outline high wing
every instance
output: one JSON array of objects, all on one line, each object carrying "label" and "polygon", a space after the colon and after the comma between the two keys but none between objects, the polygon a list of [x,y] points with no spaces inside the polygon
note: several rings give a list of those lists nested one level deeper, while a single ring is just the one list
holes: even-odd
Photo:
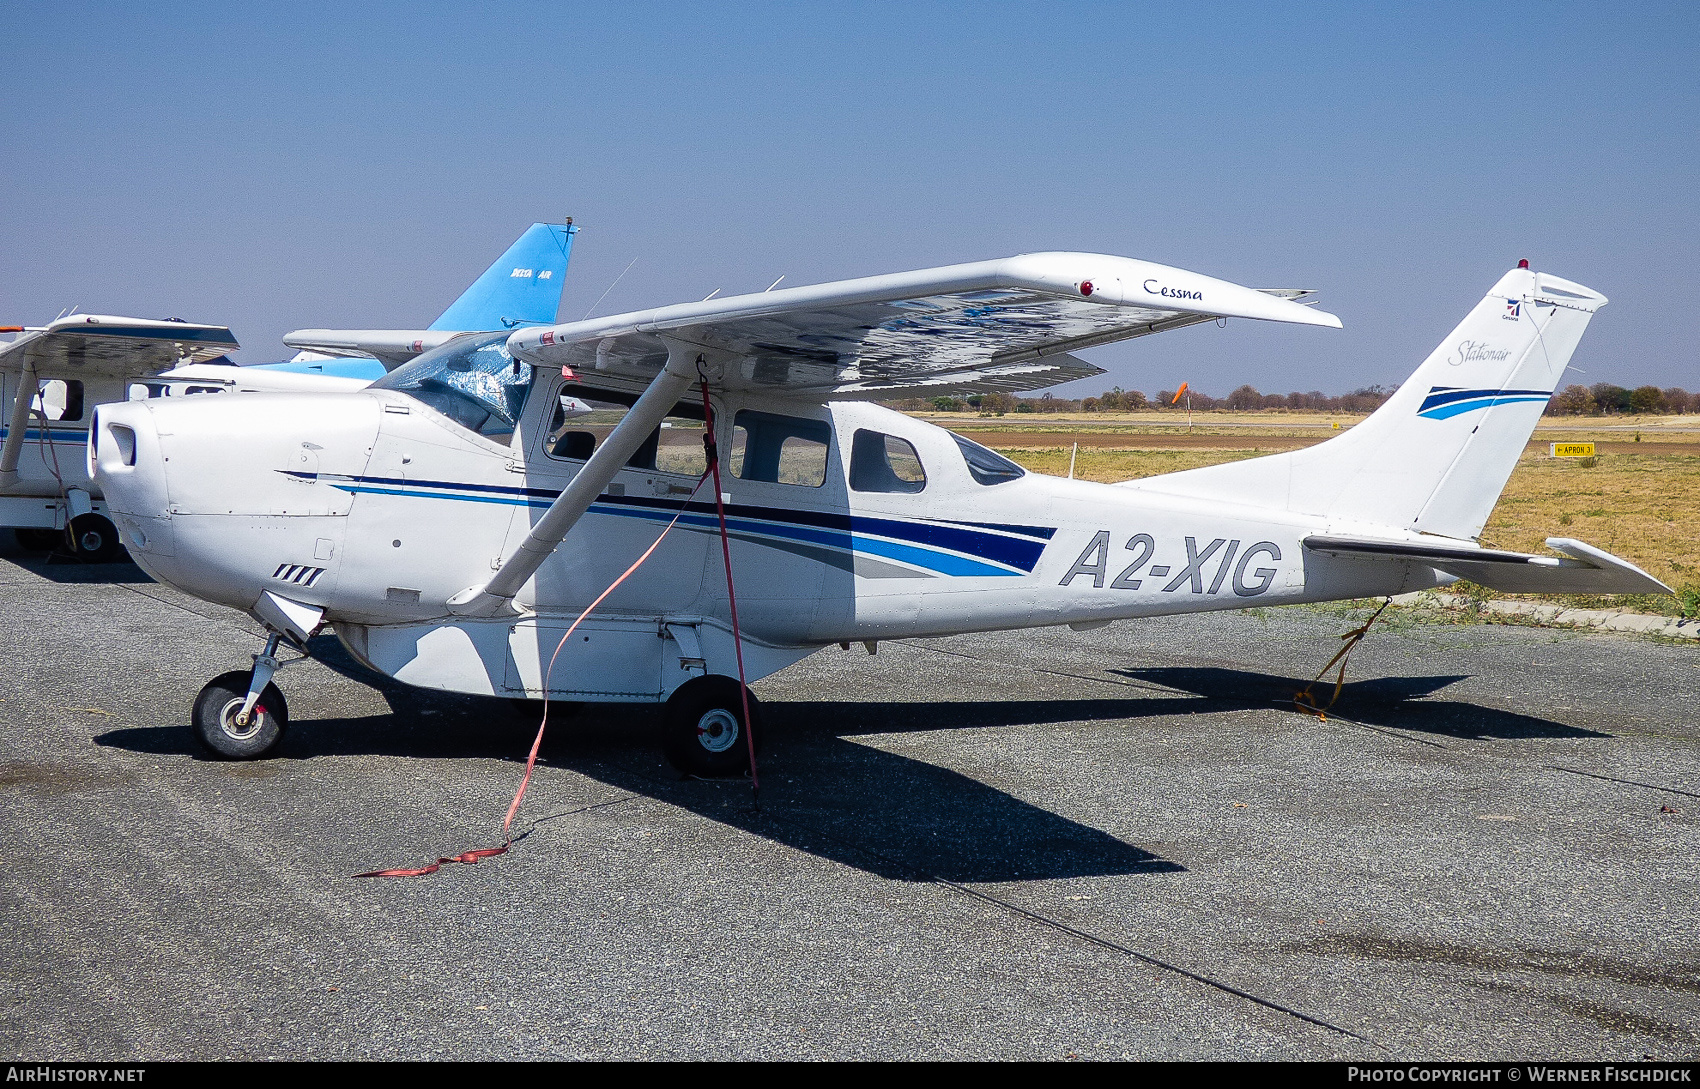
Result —
[{"label": "high wing", "polygon": [[1397,540],[1313,534],[1302,542],[1307,549],[1330,554],[1412,560],[1492,589],[1510,593],[1576,593],[1593,594],[1670,593],[1670,589],[1641,569],[1605,551],[1574,539],[1548,538],[1545,543],[1563,558],[1488,549],[1439,538]]},{"label": "high wing", "polygon": [[719,377],[724,388],[790,393],[803,397],[872,399],[929,392],[1019,392],[1101,374],[1102,369],[1068,354],[1075,350],[1222,318],[1250,318],[1339,328],[1338,318],[1293,301],[1309,292],[1256,290],[1176,268],[1101,254],[1051,252],[704,301],[515,332],[507,344],[514,355],[541,365],[558,365],[615,379],[647,383],[668,359],[668,342],[692,344],[737,358]]},{"label": "high wing", "polygon": [[1294,302],[1291,292],[1262,292],[1175,268],[1118,257],[1076,253],[1044,253],[666,307],[612,317],[517,331],[505,342],[514,359],[571,368],[610,384],[645,390],[491,579],[450,597],[449,609],[465,615],[493,615],[510,606],[514,596],[692,383],[699,369],[718,386],[815,399],[887,397],[929,390],[1028,390],[1101,372],[1068,352],[1226,316],[1340,327],[1339,319]]},{"label": "high wing", "polygon": [[59,319],[44,327],[25,330],[9,343],[0,344],[0,369],[17,373],[27,368],[44,377],[85,375],[119,378],[151,374],[184,364],[206,362],[240,347],[229,328],[172,321],[79,314]]}]

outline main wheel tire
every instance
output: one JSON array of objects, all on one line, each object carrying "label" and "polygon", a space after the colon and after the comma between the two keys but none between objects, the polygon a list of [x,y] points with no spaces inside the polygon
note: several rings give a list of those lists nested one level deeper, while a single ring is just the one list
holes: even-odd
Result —
[{"label": "main wheel tire", "polygon": [[127,555],[116,528],[111,521],[102,515],[90,513],[73,518],[69,525],[69,534],[74,555],[84,563],[110,563],[122,561]]},{"label": "main wheel tire", "polygon": [[63,530],[39,528],[21,528],[13,530],[20,547],[30,552],[50,552],[67,544]]},{"label": "main wheel tire", "polygon": [[218,676],[204,687],[197,698],[192,712],[192,729],[198,741],[218,758],[233,760],[252,760],[265,755],[279,742],[288,724],[288,709],[281,692],[271,683],[264,688],[246,726],[237,725],[235,718],[245,700],[251,678],[250,671],[233,671]]},{"label": "main wheel tire", "polygon": [[706,778],[739,776],[749,769],[749,736],[760,737],[760,710],[754,692],[747,694],[752,723],[745,723],[740,683],[734,678],[710,675],[691,680],[675,691],[664,706],[664,748],[668,761],[681,772]]}]

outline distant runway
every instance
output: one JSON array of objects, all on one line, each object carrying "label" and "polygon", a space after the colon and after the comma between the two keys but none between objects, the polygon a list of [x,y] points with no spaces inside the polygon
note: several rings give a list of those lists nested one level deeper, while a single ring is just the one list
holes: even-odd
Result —
[{"label": "distant runway", "polygon": [[1700,1047],[1700,677],[1696,648],[1523,628],[1418,623],[1398,613],[1360,647],[1338,715],[1321,724],[1282,705],[1333,653],[1352,621],[1319,608],[1128,622],[1086,634],[1057,629],[828,650],[757,686],[769,723],[759,812],[745,782],[684,781],[660,763],[653,711],[594,708],[553,728],[511,855],[415,880],[354,881],[346,875],[493,844],[534,726],[502,704],[371,683],[333,644],[279,676],[294,722],[277,758],[244,765],[203,760],[183,726],[196,689],[215,673],[245,666],[258,643],[252,622],[146,581],[136,568],[53,565],[0,554],[0,891],[7,923],[0,935],[0,1047],[16,1059],[643,1057],[668,1058],[1678,1058]]}]

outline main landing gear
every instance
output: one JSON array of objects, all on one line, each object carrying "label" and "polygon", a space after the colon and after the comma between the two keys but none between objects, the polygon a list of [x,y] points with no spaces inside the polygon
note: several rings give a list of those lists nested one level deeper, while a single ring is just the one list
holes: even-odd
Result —
[{"label": "main landing gear", "polygon": [[288,710],[282,694],[270,680],[282,664],[277,656],[282,640],[278,634],[271,634],[262,653],[254,656],[255,665],[251,671],[231,671],[216,677],[203,688],[195,701],[192,717],[192,729],[198,740],[219,759],[250,760],[263,756],[277,744],[288,725]]},{"label": "main landing gear", "polygon": [[100,514],[88,513],[71,518],[68,528],[68,536],[73,554],[83,563],[112,563],[121,561],[128,556],[116,528],[110,520]]},{"label": "main landing gear", "polygon": [[749,766],[749,742],[746,732],[761,740],[759,703],[753,693],[748,694],[749,711],[754,724],[745,722],[739,681],[731,677],[711,675],[696,678],[680,686],[666,702],[663,713],[664,748],[668,761],[681,772],[706,778],[733,777],[747,773]]}]

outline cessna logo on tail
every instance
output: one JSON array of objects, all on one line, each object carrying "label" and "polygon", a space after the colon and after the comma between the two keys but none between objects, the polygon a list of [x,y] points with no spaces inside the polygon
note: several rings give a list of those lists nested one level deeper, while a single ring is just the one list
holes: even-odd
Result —
[{"label": "cessna logo on tail", "polygon": [[1144,282],[1144,289],[1149,293],[1165,297],[1202,301],[1202,292],[1169,287],[1160,285],[1156,279],[1149,279]]}]

